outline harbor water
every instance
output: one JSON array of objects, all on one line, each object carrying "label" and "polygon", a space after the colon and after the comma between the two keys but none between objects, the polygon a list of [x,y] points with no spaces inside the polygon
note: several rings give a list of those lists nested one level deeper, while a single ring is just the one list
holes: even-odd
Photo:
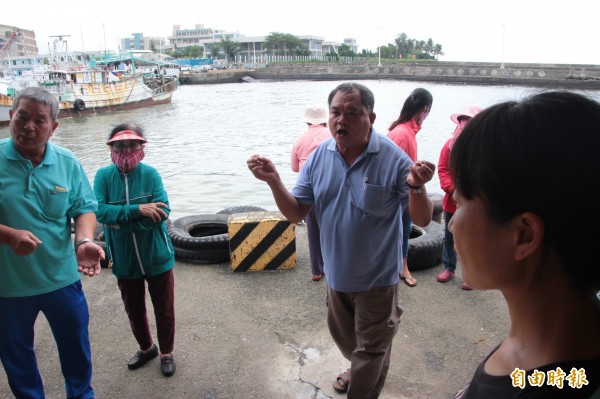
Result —
[{"label": "harbor water", "polygon": [[[303,118],[305,107],[317,105],[327,108],[327,96],[341,81],[296,81],[276,82],[258,81],[252,83],[182,86],[173,94],[172,103],[143,109],[60,120],[52,142],[70,149],[79,157],[92,183],[97,169],[110,163],[109,150],[105,143],[110,130],[119,123],[127,121],[139,124],[146,130],[147,140],[145,162],[157,168],[163,179],[171,204],[171,219],[194,214],[213,213],[230,206],[250,205],[272,210],[277,209],[266,184],[255,179],[246,167],[246,161],[253,153],[270,157],[275,163],[286,186],[292,189],[297,175],[290,170],[290,151],[294,141],[306,128]],[[371,89],[375,96],[375,131],[386,134],[389,126],[398,116],[403,102],[414,88],[423,87],[431,92],[434,99],[432,109],[417,137],[419,159],[428,160],[437,164],[442,146],[455,128],[449,116],[471,105],[488,106],[501,101],[519,99],[540,90],[524,87],[463,86],[382,80],[361,82]],[[442,193],[437,175],[427,186],[430,193]],[[9,137],[9,127],[0,129],[0,138]],[[584,93],[600,100],[600,92],[595,91]]]}]

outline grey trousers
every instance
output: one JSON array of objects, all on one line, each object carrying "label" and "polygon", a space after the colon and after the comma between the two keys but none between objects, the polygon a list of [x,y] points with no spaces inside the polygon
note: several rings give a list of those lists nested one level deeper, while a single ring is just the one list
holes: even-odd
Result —
[{"label": "grey trousers", "polygon": [[383,388],[389,367],[393,339],[398,330],[402,309],[397,302],[398,284],[390,286],[374,288],[364,292],[339,292],[327,287],[328,324],[331,335],[343,356],[351,362],[351,373],[350,382],[347,394],[347,399],[373,399],[378,398]]},{"label": "grey trousers", "polygon": [[320,236],[320,230],[314,208],[312,207],[305,218],[307,230],[308,243],[312,275],[319,275],[323,274],[323,260],[321,251]]}]

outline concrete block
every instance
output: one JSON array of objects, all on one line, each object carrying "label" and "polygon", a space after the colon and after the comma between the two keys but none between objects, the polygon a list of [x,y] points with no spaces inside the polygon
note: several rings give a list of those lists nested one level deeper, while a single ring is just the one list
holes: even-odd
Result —
[{"label": "concrete block", "polygon": [[231,269],[236,272],[291,269],[297,267],[297,260],[295,230],[295,225],[287,220],[280,212],[271,211],[241,213],[230,215],[228,222],[228,230],[231,260],[230,259]]}]

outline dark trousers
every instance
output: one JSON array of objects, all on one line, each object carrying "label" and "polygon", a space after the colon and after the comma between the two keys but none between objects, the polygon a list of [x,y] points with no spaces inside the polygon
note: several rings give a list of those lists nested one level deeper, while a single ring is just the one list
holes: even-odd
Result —
[{"label": "dark trousers", "polygon": [[156,321],[158,342],[161,353],[165,354],[172,353],[174,346],[175,324],[174,297],[174,279],[173,268],[167,272],[156,276],[139,279],[119,279],[118,284],[134,337],[137,341],[142,351],[150,348],[153,342],[147,316],[145,300],[145,282],[148,282],[148,289],[153,306]]},{"label": "dark trousers", "polygon": [[308,244],[312,275],[319,275],[323,274],[323,259],[321,251],[320,236],[320,231],[315,212],[314,207],[312,207],[305,218],[307,229]]},{"label": "dark trousers", "polygon": [[331,335],[343,356],[351,361],[351,371],[350,382],[347,394],[347,399],[374,399],[378,398],[384,385],[389,368],[393,338],[398,330],[402,310],[397,302],[397,296],[398,284],[390,286],[374,288],[364,292],[341,292],[333,290],[328,285],[327,292],[328,315],[327,320]]},{"label": "dark trousers", "polygon": [[[63,288],[49,293],[25,297],[8,298],[0,297],[0,357],[8,378],[9,386],[17,399],[44,399],[44,389],[37,365],[34,344],[34,325],[40,311],[44,314],[53,333],[57,346],[61,368],[65,381],[67,398],[85,399],[94,397],[94,392],[91,386],[92,370],[91,354],[88,330],[89,316],[87,303],[82,288],[81,280]],[[49,350],[41,348],[37,350]]]}]

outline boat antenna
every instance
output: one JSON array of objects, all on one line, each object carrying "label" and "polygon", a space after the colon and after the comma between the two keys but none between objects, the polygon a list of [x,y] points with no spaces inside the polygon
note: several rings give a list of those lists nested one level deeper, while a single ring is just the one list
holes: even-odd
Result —
[{"label": "boat antenna", "polygon": [[106,37],[104,21],[103,22],[103,26],[104,42],[104,46],[105,58],[107,55],[106,41]]},{"label": "boat antenna", "polygon": [[82,30],[81,23],[80,25],[80,31],[82,46],[82,52],[85,52],[84,42]]}]

